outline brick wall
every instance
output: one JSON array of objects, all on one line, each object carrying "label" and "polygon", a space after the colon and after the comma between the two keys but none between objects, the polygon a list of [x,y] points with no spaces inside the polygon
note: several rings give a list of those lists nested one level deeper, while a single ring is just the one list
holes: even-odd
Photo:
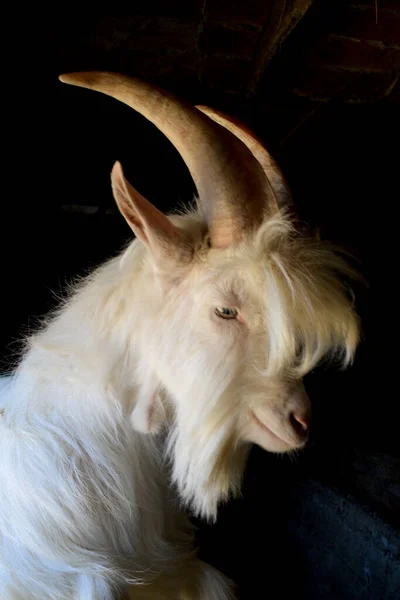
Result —
[{"label": "brick wall", "polygon": [[399,102],[400,6],[398,2],[379,0],[377,13],[374,0],[289,0],[282,2],[266,0],[173,0],[138,0],[134,5],[134,15],[117,15],[58,13],[37,14],[32,22],[27,23],[28,35],[33,36],[32,44],[39,52],[34,64],[40,64],[48,79],[61,70],[101,69],[120,70],[155,81],[175,91],[197,99],[200,93],[217,98],[222,95],[221,107],[229,108],[249,97],[257,108],[269,102],[269,90],[273,87],[289,94],[291,105],[304,99],[319,103],[335,98],[351,103]]},{"label": "brick wall", "polygon": [[[291,93],[318,101],[325,101],[338,94],[347,102],[374,102],[378,100],[398,101],[398,73],[400,66],[400,6],[398,2],[378,1],[378,12],[373,1],[336,2],[316,0],[312,3],[288,2],[288,14],[277,13],[277,2],[254,0],[228,2],[224,0],[174,0],[170,2],[152,1],[135,3],[135,15],[125,16],[93,15],[72,23],[64,17],[47,29],[46,36],[65,66],[97,68],[103,66],[127,71],[182,87],[196,84],[229,93],[243,94],[256,92],[253,83],[254,68],[263,52],[264,33],[277,38],[274,50],[278,62],[285,45],[278,36],[283,19],[287,21],[285,27],[290,31],[290,21],[299,5],[303,7],[305,14],[296,30],[301,30],[305,21],[304,36],[297,35],[297,44],[280,68],[283,73],[286,67],[291,71],[291,63],[298,65],[295,76],[288,84]],[[267,79],[269,62],[265,66]],[[325,18],[326,24],[321,28],[321,23]]]},{"label": "brick wall", "polygon": [[378,13],[372,2],[349,5],[341,9],[327,32],[304,50],[304,63],[298,71],[290,87],[292,93],[323,102],[339,95],[346,102],[361,102],[390,101],[395,102],[399,100],[400,40],[400,4],[393,2],[378,2]]}]

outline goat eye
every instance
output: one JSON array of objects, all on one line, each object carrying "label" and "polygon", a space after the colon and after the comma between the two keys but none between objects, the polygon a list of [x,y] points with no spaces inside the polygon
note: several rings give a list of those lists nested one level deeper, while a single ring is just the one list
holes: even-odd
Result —
[{"label": "goat eye", "polygon": [[225,319],[234,319],[236,318],[238,314],[238,310],[235,308],[220,307],[216,307],[215,310],[215,314],[219,317]]}]

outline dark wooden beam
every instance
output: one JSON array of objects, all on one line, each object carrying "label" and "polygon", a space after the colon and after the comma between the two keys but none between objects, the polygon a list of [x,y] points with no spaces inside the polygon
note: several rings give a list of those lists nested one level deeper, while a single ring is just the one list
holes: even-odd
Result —
[{"label": "dark wooden beam", "polygon": [[314,0],[280,0],[272,4],[271,10],[263,28],[252,64],[252,71],[247,88],[247,92],[250,96],[256,93],[260,81],[269,64],[281,45],[300,21],[311,6]]}]

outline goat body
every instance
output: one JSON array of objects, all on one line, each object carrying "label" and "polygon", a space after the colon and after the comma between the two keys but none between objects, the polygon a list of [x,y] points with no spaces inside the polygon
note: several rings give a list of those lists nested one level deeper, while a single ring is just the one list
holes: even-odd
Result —
[{"label": "goat body", "polygon": [[339,274],[348,270],[341,258],[320,243],[300,236],[284,214],[267,215],[238,240],[212,227],[201,199],[187,214],[164,216],[130,186],[117,162],[112,173],[113,192],[121,212],[137,237],[128,247],[74,287],[64,303],[28,341],[22,358],[14,373],[3,382],[0,397],[0,597],[9,600],[107,600],[123,593],[136,600],[159,599],[226,600],[233,597],[233,586],[226,577],[194,556],[193,532],[186,513],[187,507],[200,516],[215,520],[219,504],[238,492],[251,442],[273,452],[286,452],[306,444],[311,406],[300,381],[326,354],[339,353],[345,364],[350,361],[358,341],[358,321]]}]

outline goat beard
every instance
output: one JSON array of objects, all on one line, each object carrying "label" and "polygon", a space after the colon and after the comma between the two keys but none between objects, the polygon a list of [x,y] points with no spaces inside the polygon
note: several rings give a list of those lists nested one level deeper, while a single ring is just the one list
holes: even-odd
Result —
[{"label": "goat beard", "polygon": [[[213,407],[206,415],[199,415],[194,419],[188,419],[187,406],[177,409],[173,425],[170,430],[167,442],[167,454],[171,461],[171,476],[183,504],[199,517],[211,521],[216,521],[219,504],[239,494],[250,445],[238,441],[232,400],[230,397],[207,403]],[[203,413],[207,409],[203,404]],[[223,396],[230,396],[227,391]]]}]

